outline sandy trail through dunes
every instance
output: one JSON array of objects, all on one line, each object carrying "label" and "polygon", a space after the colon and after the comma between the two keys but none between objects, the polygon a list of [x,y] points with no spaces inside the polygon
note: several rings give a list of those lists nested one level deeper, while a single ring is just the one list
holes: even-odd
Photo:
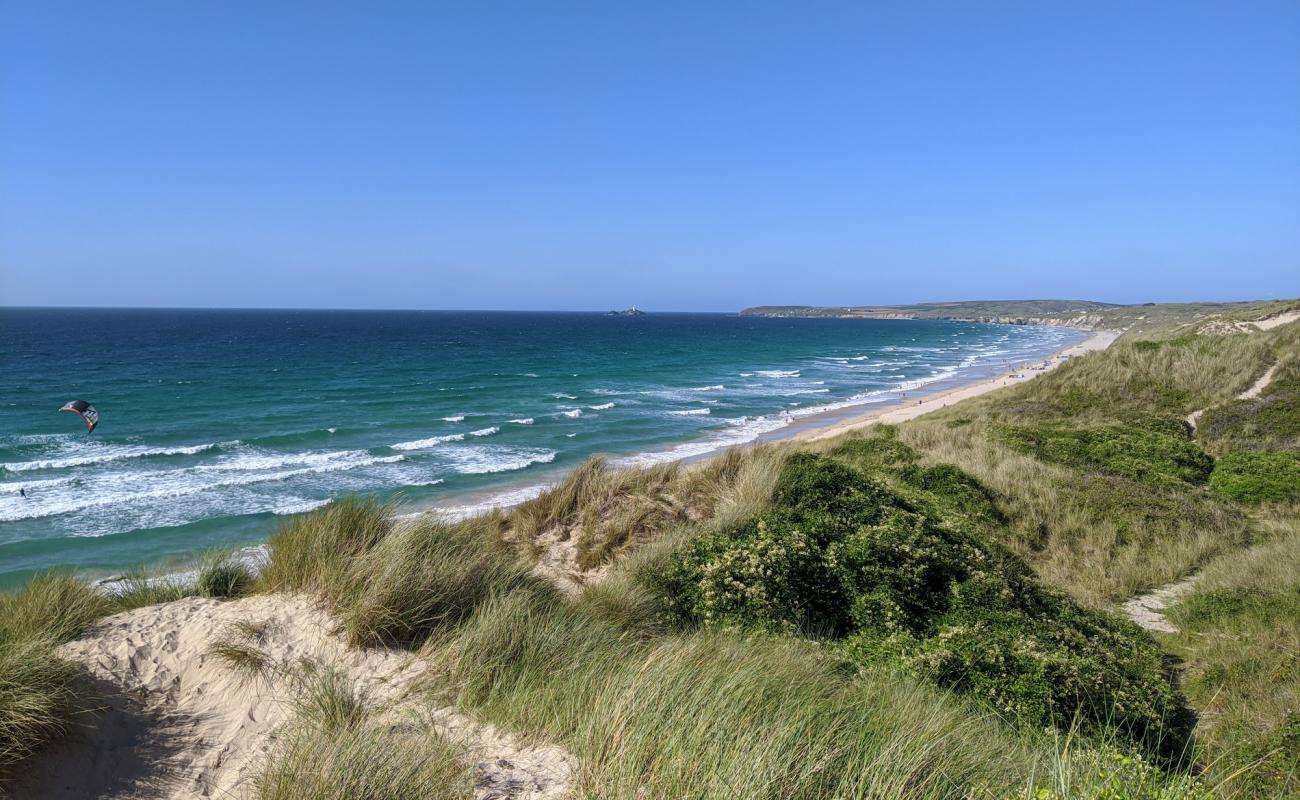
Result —
[{"label": "sandy trail through dunes", "polygon": [[289,687],[276,681],[247,683],[226,662],[208,653],[210,645],[239,621],[263,627],[262,650],[279,663],[304,658],[343,670],[389,716],[408,712],[422,715],[451,740],[462,744],[476,763],[476,798],[547,800],[564,796],[575,761],[559,747],[527,744],[448,707],[430,706],[421,690],[434,678],[426,663],[412,653],[381,648],[349,649],[335,634],[327,613],[306,596],[262,595],[232,601],[192,598],[114,615],[100,622],[84,637],[64,645],[62,654],[89,667],[93,690],[107,708],[100,714],[87,715],[81,727],[29,761],[12,791],[18,798],[238,798],[251,796],[251,781],[274,746],[276,729],[290,720]]}]

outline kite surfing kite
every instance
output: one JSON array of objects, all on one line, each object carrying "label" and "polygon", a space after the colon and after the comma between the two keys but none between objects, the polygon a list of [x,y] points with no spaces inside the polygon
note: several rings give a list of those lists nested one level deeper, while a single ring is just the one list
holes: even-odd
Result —
[{"label": "kite surfing kite", "polygon": [[70,412],[78,414],[86,424],[88,432],[93,432],[99,421],[99,415],[95,408],[89,403],[83,400],[75,400],[69,402],[62,407],[60,411]]}]

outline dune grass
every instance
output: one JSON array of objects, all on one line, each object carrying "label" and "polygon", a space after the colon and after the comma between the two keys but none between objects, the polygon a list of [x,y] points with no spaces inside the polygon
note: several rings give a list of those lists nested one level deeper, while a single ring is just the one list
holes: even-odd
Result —
[{"label": "dune grass", "polygon": [[293,700],[295,718],[280,734],[278,745],[253,783],[258,800],[466,800],[472,796],[472,772],[462,752],[424,723],[414,718],[398,723],[377,721],[370,698],[357,688],[346,673],[330,666],[300,665]]},{"label": "dune grass", "polygon": [[270,557],[260,573],[258,584],[263,591],[313,592],[329,599],[344,597],[348,590],[344,577],[354,558],[370,550],[392,530],[394,523],[390,507],[372,499],[344,498],[312,512],[291,517],[273,532],[268,543]]},{"label": "dune grass", "polygon": [[37,575],[16,592],[0,594],[0,773],[69,727],[80,708],[82,699],[77,683],[84,671],[81,667],[58,656],[56,646],[80,635],[97,619],[113,609],[112,601],[72,575],[52,572]]},{"label": "dune grass", "polygon": [[433,731],[377,726],[363,729],[323,734],[310,727],[293,727],[284,733],[281,747],[254,783],[257,799],[262,800],[433,800],[467,800],[472,797],[472,777],[460,751]]},{"label": "dune grass", "polygon": [[1294,797],[1300,794],[1300,513],[1300,507],[1268,511],[1263,522],[1272,539],[1256,547],[1217,558],[1205,567],[1193,592],[1168,613],[1181,632],[1170,640],[1186,664],[1184,688],[1203,712],[1199,733],[1217,774],[1243,770],[1242,783],[1258,797]]},{"label": "dune grass", "polygon": [[86,670],[58,655],[57,646],[83,635],[95,621],[110,614],[199,594],[228,597],[245,592],[252,583],[251,570],[227,554],[212,554],[200,561],[197,580],[151,577],[143,572],[135,572],[113,593],[105,592],[78,576],[63,572],[39,573],[16,591],[0,594],[0,771],[5,770],[52,738],[67,730],[77,715],[93,703],[79,683]]},{"label": "dune grass", "polygon": [[590,458],[557,485],[509,513],[507,523],[515,540],[528,543],[550,531],[563,540],[576,536],[577,561],[580,568],[589,569],[605,563],[631,545],[638,544],[672,527],[707,518],[742,518],[757,512],[769,499],[788,449],[770,445],[730,450],[702,464],[686,466],[676,461],[646,468],[613,469],[601,458]]}]

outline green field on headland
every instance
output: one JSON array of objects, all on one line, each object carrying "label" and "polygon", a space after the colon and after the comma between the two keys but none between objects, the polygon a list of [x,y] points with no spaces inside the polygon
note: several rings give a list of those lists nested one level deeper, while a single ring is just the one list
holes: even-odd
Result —
[{"label": "green field on headland", "polygon": [[[378,502],[348,498],[288,520],[272,534],[263,565],[215,553],[180,580],[134,580],[110,597],[69,575],[47,574],[0,598],[0,775],[18,796],[56,785],[66,758],[108,771],[109,732],[134,713],[135,736],[170,743],[184,782],[147,796],[178,797],[197,786],[260,798],[470,798],[477,789],[500,797],[657,798],[1286,798],[1300,794],[1300,301],[1128,306],[1060,301],[834,308],[762,307],[744,313],[789,316],[936,317],[1076,325],[1125,331],[1114,344],[1034,378],[895,426],[877,425],[825,440],[737,448],[705,463],[620,471],[592,459],[544,494],[519,506],[460,521],[399,518]],[[183,741],[157,720],[195,714],[189,684],[220,700],[212,739]],[[252,728],[239,716],[270,696],[278,724]],[[328,622],[309,637],[292,621],[310,613]],[[162,779],[136,764],[132,781]]]}]

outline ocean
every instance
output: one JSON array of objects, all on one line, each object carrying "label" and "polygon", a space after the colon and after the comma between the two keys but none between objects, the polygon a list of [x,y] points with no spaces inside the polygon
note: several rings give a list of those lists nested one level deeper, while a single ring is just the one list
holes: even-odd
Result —
[{"label": "ocean", "polygon": [[[1040,357],[1083,338],[1080,332],[1056,328],[927,321],[756,318],[725,314],[661,313],[629,318],[586,313],[204,310],[4,309],[0,311],[0,586],[11,585],[40,568],[70,567],[101,574],[172,562],[197,552],[262,542],[279,520],[351,494],[376,495],[414,507],[439,506],[454,514],[526,497],[593,453],[630,465],[694,456],[778,433],[789,421],[880,402],[945,381],[982,378],[993,370]],[[61,405],[76,398],[94,403],[102,420],[93,434]]]}]

